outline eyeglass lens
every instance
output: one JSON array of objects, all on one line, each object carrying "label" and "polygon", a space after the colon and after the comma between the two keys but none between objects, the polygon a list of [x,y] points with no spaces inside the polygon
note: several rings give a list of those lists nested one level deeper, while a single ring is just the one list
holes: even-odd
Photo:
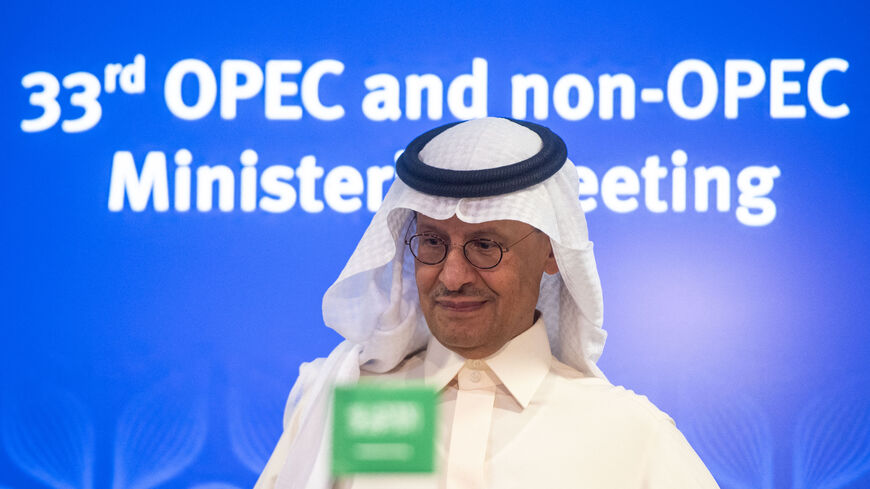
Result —
[{"label": "eyeglass lens", "polygon": [[[410,248],[415,257],[423,263],[433,265],[438,264],[446,258],[449,246],[444,240],[439,237],[424,234],[412,236],[409,241]],[[465,257],[474,266],[485,269],[495,267],[502,260],[502,250],[496,242],[486,239],[474,239],[465,243],[463,247]]]}]

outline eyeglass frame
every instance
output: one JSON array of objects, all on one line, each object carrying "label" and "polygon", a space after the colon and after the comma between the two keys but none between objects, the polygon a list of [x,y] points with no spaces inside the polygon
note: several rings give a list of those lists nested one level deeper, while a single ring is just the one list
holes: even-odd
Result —
[{"label": "eyeglass frame", "polygon": [[[465,260],[471,265],[480,270],[489,270],[494,268],[500,264],[504,257],[504,254],[508,252],[515,246],[539,230],[534,229],[508,246],[503,245],[497,241],[486,238],[473,238],[460,245],[446,240],[440,235],[433,233],[418,233],[406,238],[404,241],[415,260],[425,265],[433,266],[438,265],[444,262],[449,254],[451,247],[457,246],[461,246]],[[444,244],[444,253],[441,259],[433,263],[428,263],[422,260],[415,254],[411,244],[411,240],[421,236],[430,236],[439,239]],[[467,247],[469,243],[481,241],[491,243],[497,246],[500,251],[500,255],[495,264],[489,267],[482,267],[472,262],[467,253]],[[408,231],[411,230],[409,225]]]}]

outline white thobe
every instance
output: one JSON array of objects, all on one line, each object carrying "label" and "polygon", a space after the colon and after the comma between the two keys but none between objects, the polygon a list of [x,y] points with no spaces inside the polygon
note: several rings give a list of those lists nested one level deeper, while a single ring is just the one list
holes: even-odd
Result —
[{"label": "white thobe", "polygon": [[[716,482],[670,418],[642,396],[598,378],[585,376],[552,356],[543,320],[539,321],[485,360],[468,360],[447,349],[433,338],[426,350],[410,357],[386,375],[363,372],[362,381],[422,381],[440,391],[440,414],[436,444],[436,473],[426,476],[390,475],[362,475],[335,481],[335,489],[401,488],[405,489],[548,488],[632,489],[717,488]],[[281,441],[273,457],[280,456]],[[266,479],[269,466],[260,479]]]}]

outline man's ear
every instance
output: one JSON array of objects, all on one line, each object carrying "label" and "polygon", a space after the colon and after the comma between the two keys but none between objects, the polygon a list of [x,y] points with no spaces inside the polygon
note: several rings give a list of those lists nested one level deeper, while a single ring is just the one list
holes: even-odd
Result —
[{"label": "man's ear", "polygon": [[544,270],[547,274],[552,275],[559,272],[558,265],[556,261],[551,243],[548,243],[549,253],[547,258],[545,264]]}]

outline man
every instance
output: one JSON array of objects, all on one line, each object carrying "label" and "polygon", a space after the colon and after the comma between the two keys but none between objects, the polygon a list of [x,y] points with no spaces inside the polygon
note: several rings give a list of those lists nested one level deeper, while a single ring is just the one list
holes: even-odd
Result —
[{"label": "man", "polygon": [[[505,119],[490,118],[439,127],[413,140],[397,162],[398,177],[340,276],[323,297],[324,322],[347,339],[326,358],[304,365],[288,400],[284,432],[256,488],[398,487],[497,488],[710,488],[718,486],[668,416],[641,397],[608,383],[595,364],[604,346],[601,288],[578,194],[578,176],[561,139],[543,126]],[[336,482],[329,479],[328,415],[331,386],[360,380],[420,380],[439,390],[441,430],[437,437],[437,474],[429,478],[362,477]]]}]

